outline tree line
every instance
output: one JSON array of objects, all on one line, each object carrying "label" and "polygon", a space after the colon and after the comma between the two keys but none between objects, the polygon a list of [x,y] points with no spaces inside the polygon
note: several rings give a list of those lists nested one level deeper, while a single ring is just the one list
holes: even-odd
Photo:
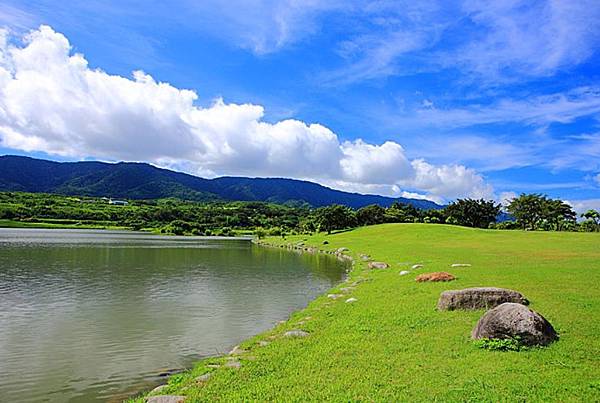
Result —
[{"label": "tree line", "polygon": [[329,232],[361,226],[385,223],[408,222],[436,223],[457,225],[478,228],[567,231],[600,232],[600,211],[590,210],[580,215],[583,221],[579,222],[577,214],[570,205],[558,199],[553,199],[541,194],[522,194],[510,201],[503,212],[502,205],[491,200],[459,199],[440,210],[419,210],[409,205],[396,203],[387,208],[376,205],[367,206],[355,211],[345,206],[335,205],[317,209],[313,215],[312,227],[307,230],[319,230]]},{"label": "tree line", "polygon": [[363,226],[387,223],[414,223],[449,224],[481,228],[569,231],[600,231],[600,211],[590,210],[581,215],[581,221],[570,205],[560,200],[552,199],[540,194],[523,194],[515,198],[503,209],[501,205],[491,200],[460,199],[441,209],[421,210],[411,205],[397,202],[388,207],[373,204],[356,210],[339,204],[314,209],[303,203],[284,205],[262,202],[195,202],[176,199],[130,200],[128,206],[116,206],[101,198],[63,196],[51,194],[12,192],[0,192],[0,219],[24,222],[56,224],[114,226],[136,229],[147,229],[167,234],[188,235],[233,235],[237,233],[253,233],[259,237],[267,235],[284,236],[289,233],[313,233],[319,231],[331,232]]}]

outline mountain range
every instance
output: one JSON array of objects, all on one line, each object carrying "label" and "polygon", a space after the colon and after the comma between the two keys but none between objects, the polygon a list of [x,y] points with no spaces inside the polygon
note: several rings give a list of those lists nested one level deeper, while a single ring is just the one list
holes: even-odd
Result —
[{"label": "mountain range", "polygon": [[128,162],[111,163],[92,161],[70,162],[59,162],[20,156],[0,156],[0,191],[40,192],[73,195],[137,199],[153,199],[171,197],[197,201],[262,201],[278,203],[307,203],[315,208],[336,203],[354,208],[358,208],[373,204],[388,206],[395,202],[407,203],[421,209],[438,209],[443,207],[428,200],[390,197],[352,193],[336,190],[308,181],[279,178],[222,177],[208,179],[157,167],[146,163]]}]

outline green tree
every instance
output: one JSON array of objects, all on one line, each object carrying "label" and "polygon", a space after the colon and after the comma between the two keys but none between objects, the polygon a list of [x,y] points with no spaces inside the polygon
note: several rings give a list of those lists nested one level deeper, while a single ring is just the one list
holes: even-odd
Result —
[{"label": "green tree", "polygon": [[494,202],[495,201],[482,199],[476,200],[468,198],[466,199],[459,199],[448,206],[444,209],[444,212],[448,218],[446,222],[451,222],[464,226],[480,228],[488,228],[490,224],[496,222],[496,218],[500,212],[501,205]]},{"label": "green tree", "polygon": [[595,224],[600,225],[600,211],[599,211],[591,209],[581,214],[581,217],[585,218],[589,220],[592,220]]},{"label": "green tree", "polygon": [[535,230],[539,229],[546,230],[555,230],[559,231],[573,229],[576,223],[576,214],[573,210],[570,205],[558,199],[551,199],[544,195],[538,194],[522,194],[518,197],[513,199],[510,203],[507,209],[516,219],[521,228]]},{"label": "green tree", "polygon": [[412,205],[398,202],[394,202],[390,207],[386,209],[385,214],[385,218],[386,222],[415,222],[415,219],[418,219],[420,215],[419,210]]},{"label": "green tree", "polygon": [[573,227],[576,222],[577,215],[570,205],[558,199],[546,199],[544,209],[544,218],[549,224],[550,229],[558,231],[562,231]]},{"label": "green tree", "polygon": [[374,204],[359,209],[356,213],[356,218],[357,224],[361,226],[370,225],[374,225],[384,223],[386,218],[386,209],[376,204]]},{"label": "green tree", "polygon": [[538,228],[544,217],[544,208],[547,198],[540,194],[521,194],[518,198],[513,198],[507,208],[507,210],[516,220],[522,229],[529,229],[533,230]]},{"label": "green tree", "polygon": [[263,239],[266,235],[266,231],[261,227],[259,227],[254,230],[254,235],[258,240]]},{"label": "green tree", "polygon": [[354,227],[356,224],[356,219],[354,211],[348,207],[334,204],[326,207],[321,207],[315,211],[315,216],[318,226],[321,231],[325,231],[329,234],[334,230],[340,230]]},{"label": "green tree", "polygon": [[591,209],[581,214],[581,217],[587,219],[581,223],[581,230],[588,232],[600,232],[600,212],[596,210]]}]

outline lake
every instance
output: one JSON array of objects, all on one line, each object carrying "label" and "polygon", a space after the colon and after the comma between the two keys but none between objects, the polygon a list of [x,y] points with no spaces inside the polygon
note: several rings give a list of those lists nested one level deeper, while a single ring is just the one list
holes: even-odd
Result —
[{"label": "lake", "polygon": [[72,402],[117,401],[164,381],[159,375],[168,370],[189,367],[200,358],[224,353],[240,341],[268,329],[343,279],[345,266],[330,256],[303,254],[257,246],[246,240],[193,237],[170,237],[122,231],[19,229],[0,229],[0,401],[31,401]]}]

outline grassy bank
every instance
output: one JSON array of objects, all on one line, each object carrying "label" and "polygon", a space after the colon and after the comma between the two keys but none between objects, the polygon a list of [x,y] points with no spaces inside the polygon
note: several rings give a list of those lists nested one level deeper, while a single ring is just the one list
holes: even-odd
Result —
[{"label": "grassy bank", "polygon": [[[388,224],[329,235],[302,236],[265,240],[271,243],[299,243],[331,251],[346,246],[356,262],[349,280],[332,291],[345,295],[335,300],[322,295],[304,310],[293,314],[289,321],[242,344],[246,352],[234,360],[215,358],[201,362],[190,372],[174,376],[160,393],[186,395],[189,401],[239,401],[243,400],[300,401],[310,400],[429,401],[485,400],[490,401],[599,401],[600,394],[600,234],[478,230],[444,225]],[[470,341],[470,331],[484,312],[436,312],[435,307],[440,291],[473,286],[494,286],[511,288],[522,292],[531,302],[531,308],[543,314],[560,333],[560,340],[547,348],[537,348],[519,352],[498,352],[479,349]],[[442,270],[453,273],[459,279],[450,283],[415,283],[416,274]],[[388,262],[391,268],[369,271],[359,257],[361,253],[370,254],[374,260]],[[311,334],[304,338],[284,338],[282,333],[291,329],[301,329]],[[425,265],[405,276],[398,275],[415,264]],[[452,263],[470,263],[472,267],[450,268]],[[211,372],[209,380],[199,382],[196,377]],[[239,361],[241,368],[231,368],[222,364]],[[349,290],[340,290],[358,281],[358,285]],[[349,296],[358,299],[353,303],[344,303]]]},{"label": "grassy bank", "polygon": [[120,230],[129,229],[126,227],[120,226],[113,223],[91,222],[83,222],[72,220],[57,220],[45,221],[41,220],[36,222],[18,221],[6,219],[0,219],[0,228],[32,228],[55,229],[101,229]]}]

